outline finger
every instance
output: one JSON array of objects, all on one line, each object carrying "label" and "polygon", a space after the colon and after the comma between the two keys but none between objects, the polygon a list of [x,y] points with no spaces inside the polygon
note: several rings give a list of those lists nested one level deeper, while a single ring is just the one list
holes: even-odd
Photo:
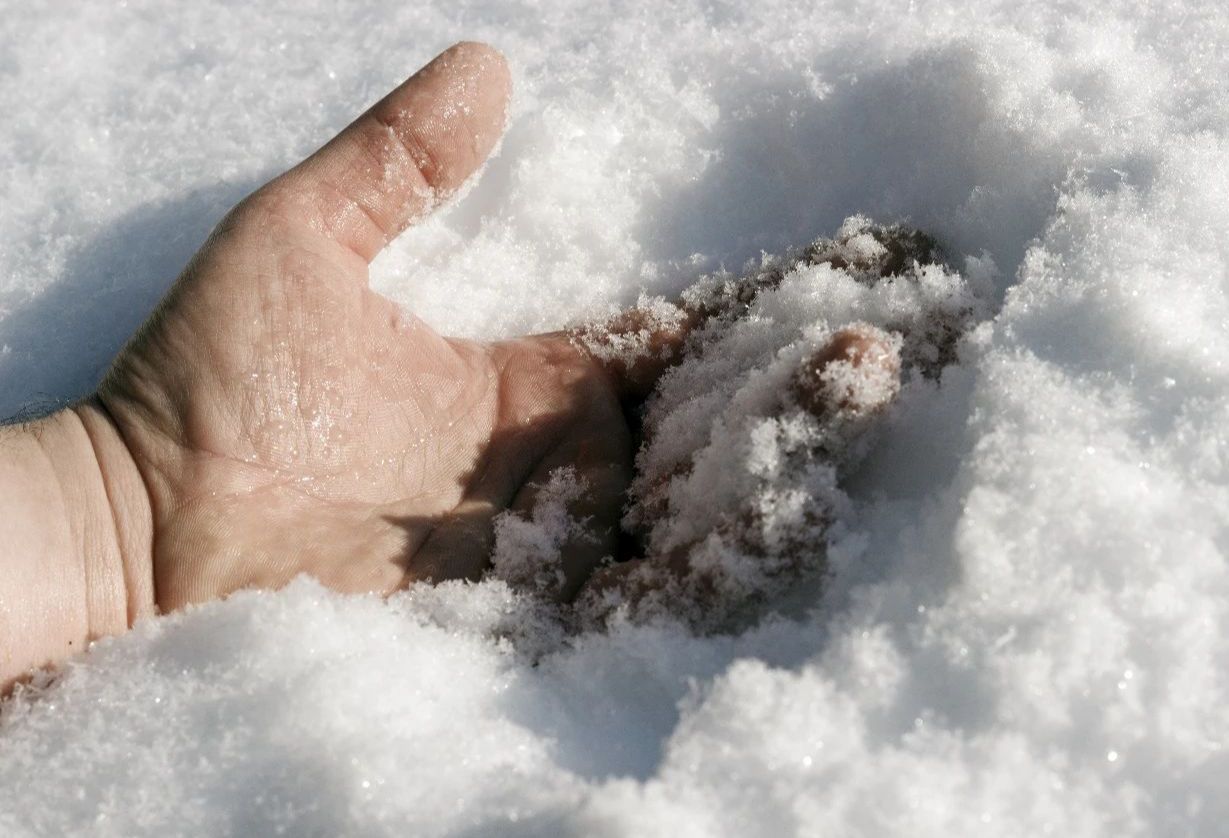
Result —
[{"label": "finger", "polygon": [[644,301],[604,322],[584,326],[573,333],[583,348],[606,368],[624,400],[643,400],[652,390],[660,376],[681,360],[689,336],[714,319],[729,322],[746,316],[761,293],[777,289],[790,271],[800,265],[829,264],[839,270],[849,269],[882,277],[899,275],[912,265],[941,261],[943,252],[932,236],[897,225],[866,228],[878,249],[853,246],[853,232],[836,239],[819,239],[793,256],[772,260],[743,276],[710,276],[688,289],[676,304],[659,299]]},{"label": "finger", "polygon": [[[630,441],[624,433],[594,433],[587,429],[565,442],[540,465],[509,509],[521,520],[532,520],[538,525],[568,532],[558,546],[558,556],[541,556],[538,560],[550,562],[558,568],[559,574],[533,574],[550,580],[549,586],[537,592],[558,602],[570,602],[599,565],[618,551],[622,501],[630,480]],[[576,488],[561,498],[556,480],[562,469]],[[566,526],[560,527],[561,521],[549,522],[555,516],[566,518]],[[566,501],[560,509],[550,509],[560,500]]]},{"label": "finger", "polygon": [[564,335],[553,335],[511,343],[516,361],[505,367],[505,376],[517,398],[505,403],[512,433],[531,437],[508,440],[525,465],[505,517],[500,520],[495,572],[500,579],[555,601],[569,601],[600,560],[617,552],[622,504],[630,479],[633,444],[620,403],[612,397],[606,380],[591,365],[577,360],[575,348]]},{"label": "finger", "polygon": [[499,510],[498,504],[482,497],[472,497],[464,500],[453,510],[434,525],[421,547],[412,556],[401,583],[401,588],[418,581],[433,583],[460,579],[478,581],[489,563],[489,557],[494,540],[493,521]]},{"label": "finger", "polygon": [[[803,250],[802,261],[810,265],[825,263],[839,270],[847,269],[856,274],[870,275],[874,279],[901,275],[914,266],[945,261],[943,249],[931,235],[896,224],[883,226],[866,223],[849,230],[844,229],[833,239],[820,238]],[[868,247],[863,239],[867,234],[876,245]]]},{"label": "finger", "polygon": [[[467,487],[460,503],[436,522],[409,562],[406,583],[420,580],[434,582],[458,578],[477,580],[490,566],[496,539],[496,519],[519,499],[527,483],[538,478],[543,463],[548,462],[567,433],[571,405],[550,404],[548,369],[554,345],[542,345],[538,355],[522,351],[514,354],[537,358],[541,363],[529,362],[525,370],[508,371],[506,361],[500,362],[505,374],[514,379],[510,398],[501,394],[499,416],[481,461],[466,479]],[[515,375],[533,374],[544,387],[516,386]],[[574,394],[578,398],[584,395],[583,388],[577,387]]]},{"label": "finger", "polygon": [[[855,324],[837,331],[821,349],[807,357],[794,374],[789,386],[787,399],[822,420],[838,414],[847,418],[872,415],[887,405],[899,390],[900,357],[898,340],[883,330],[864,324]],[[676,480],[686,480],[693,466],[692,457],[658,463],[655,471],[638,477],[632,488],[636,501],[633,507],[633,530],[645,529],[668,512],[671,488]]]},{"label": "finger", "polygon": [[886,406],[898,393],[901,361],[899,351],[900,341],[884,330],[865,324],[856,324],[839,329],[822,348],[807,358],[795,374],[790,388],[791,394],[798,405],[820,419],[837,413],[860,415],[877,412]]},{"label": "finger", "polygon": [[435,522],[428,534],[410,559],[403,584],[421,581],[435,583],[452,579],[478,580],[489,566],[492,548],[495,540],[494,523],[496,516],[505,509],[523,480],[523,472],[515,464],[493,456],[484,463],[462,499],[455,508]]},{"label": "finger", "polygon": [[571,340],[584,354],[599,364],[609,377],[621,402],[640,401],[646,398],[665,371],[680,361],[687,338],[700,322],[700,317],[679,305],[660,299],[641,302],[607,320],[583,325],[570,333]]},{"label": "finger", "polygon": [[574,617],[580,630],[600,630],[607,626],[612,615],[621,608],[633,618],[640,616],[640,604],[658,590],[645,573],[650,564],[648,559],[639,558],[606,565],[596,570],[582,587],[575,599],[574,606]]},{"label": "finger", "polygon": [[697,629],[718,625],[734,603],[728,594],[722,592],[717,570],[697,568],[692,564],[691,555],[698,543],[692,542],[677,547],[663,554],[608,564],[594,572],[576,595],[575,614],[581,628],[597,629],[606,625],[615,613],[621,611],[635,622],[643,622],[665,617],[682,621]]},{"label": "finger", "polygon": [[507,64],[499,52],[483,43],[463,42],[450,47],[367,111],[322,148],[267,187],[276,196],[290,199],[297,209],[305,212],[319,231],[368,261],[400,232],[453,193],[483,163],[503,131],[511,85]]},{"label": "finger", "polygon": [[662,375],[682,359],[690,336],[714,319],[729,322],[745,316],[761,292],[777,288],[785,275],[784,265],[773,263],[741,277],[711,276],[689,288],[677,302],[669,302],[661,298],[644,299],[638,304],[602,322],[586,325],[572,332],[576,342],[607,370],[622,400],[636,402],[647,397]]},{"label": "finger", "polygon": [[[748,507],[720,523],[709,538],[692,541],[662,552],[599,568],[584,585],[577,600],[577,614],[583,625],[596,628],[621,608],[635,621],[671,614],[698,629],[719,629],[751,602],[768,596],[823,562],[815,527],[826,529],[826,510],[813,511],[815,526],[784,540],[764,538],[758,510]],[[835,422],[839,426],[851,418],[858,426],[888,405],[899,389],[899,338],[876,327],[860,323],[837,330],[823,346],[804,360],[790,381],[788,400],[811,413],[823,423]],[[649,518],[670,514],[666,489],[676,472],[686,475],[687,463],[653,477],[648,496],[640,501],[651,511]],[[726,557],[732,554],[752,559],[760,575],[748,574],[746,568],[727,576]],[[811,456],[831,454],[820,449]]]}]

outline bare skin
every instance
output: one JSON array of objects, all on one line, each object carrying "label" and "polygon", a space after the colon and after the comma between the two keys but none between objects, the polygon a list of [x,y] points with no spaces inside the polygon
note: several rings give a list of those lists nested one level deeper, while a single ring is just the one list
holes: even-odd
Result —
[{"label": "bare skin", "polygon": [[[622,500],[630,478],[635,444],[626,409],[651,386],[669,353],[628,370],[599,362],[562,333],[491,343],[446,338],[368,287],[368,264],[386,243],[456,190],[485,159],[503,130],[511,79],[502,56],[486,45],[465,43],[450,48],[304,162],[257,191],[231,212],[186,269],[153,317],[117,358],[94,398],[22,428],[0,429],[0,519],[15,523],[0,568],[0,691],[31,669],[61,661],[96,637],[123,632],[139,618],[215,599],[244,588],[278,588],[303,572],[340,591],[388,594],[416,581],[479,577],[488,564],[494,515],[532,509],[534,491],[557,467],[573,466],[589,487],[578,516],[588,516],[595,537],[565,555],[563,600],[573,600],[602,558],[615,553]],[[680,344],[682,332],[658,338],[663,351]]]},{"label": "bare skin", "polygon": [[[368,263],[389,240],[456,188],[481,164],[501,133],[510,84],[504,59],[486,46],[463,43],[442,55],[310,159],[258,192],[234,211],[187,270],[161,310],[116,362],[98,398],[122,433],[149,489],[153,526],[153,586],[160,611],[209,600],[243,587],[276,588],[304,571],[339,591],[389,593],[415,580],[478,577],[487,561],[492,516],[531,502],[532,487],[558,465],[573,464],[590,483],[596,507],[615,506],[626,482],[630,444],[613,378],[559,334],[488,344],[446,338],[368,287]],[[568,576],[582,579],[588,569],[577,566]]]}]

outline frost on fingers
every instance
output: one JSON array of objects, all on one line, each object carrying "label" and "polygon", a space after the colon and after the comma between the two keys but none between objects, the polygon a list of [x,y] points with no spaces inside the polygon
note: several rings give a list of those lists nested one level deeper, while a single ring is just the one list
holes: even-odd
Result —
[{"label": "frost on fingers", "polygon": [[[847,220],[833,238],[819,239],[793,254],[765,257],[739,274],[720,273],[702,278],[675,303],[651,299],[602,328],[586,327],[579,336],[596,355],[632,369],[646,361],[663,365],[643,406],[642,436],[622,524],[635,550],[598,571],[576,599],[574,618],[581,626],[600,627],[612,619],[680,619],[699,631],[724,630],[754,618],[799,579],[824,572],[827,542],[835,526],[850,519],[850,501],[840,485],[873,443],[874,431],[904,382],[932,380],[957,359],[960,337],[985,314],[986,304],[971,282],[949,266],[934,239],[899,225],[881,226],[857,215]],[[522,523],[503,530],[519,544],[533,544]],[[560,533],[559,510],[544,510],[540,517]],[[514,549],[510,540],[496,548],[506,565]]]}]

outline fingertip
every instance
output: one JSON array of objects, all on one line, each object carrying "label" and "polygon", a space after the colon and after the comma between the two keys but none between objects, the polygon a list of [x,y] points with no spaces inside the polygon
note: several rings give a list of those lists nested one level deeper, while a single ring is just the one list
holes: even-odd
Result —
[{"label": "fingertip", "polygon": [[501,85],[505,93],[511,91],[511,75],[507,60],[501,51],[492,45],[482,41],[464,40],[451,45],[442,55],[451,55],[457,59],[471,64],[487,77],[490,83]]},{"label": "fingertip", "polygon": [[825,416],[834,411],[865,413],[882,409],[894,398],[899,388],[901,365],[899,339],[886,331],[864,323],[857,323],[843,328],[834,333],[825,345],[806,359],[795,375],[791,390],[799,405],[816,416]]},{"label": "fingertip", "polygon": [[[489,44],[478,41],[461,41],[451,46],[433,60],[428,66],[433,67],[437,64],[449,74],[461,80],[463,86],[457,97],[457,102],[471,105],[477,113],[487,114],[492,118],[486,128],[494,131],[495,136],[491,138],[491,146],[502,131],[506,122],[508,106],[512,91],[512,76],[507,60],[500,50]],[[483,125],[476,125],[477,130]]]},{"label": "fingertip", "polygon": [[432,189],[445,196],[459,188],[483,164],[498,142],[506,126],[512,83],[507,61],[496,48],[481,42],[463,40],[439,54],[402,87],[403,95],[393,93],[377,106],[379,120],[397,132],[417,154],[413,160]]},{"label": "fingertip", "polygon": [[819,369],[837,361],[844,360],[855,366],[861,366],[865,364],[877,364],[894,366],[898,364],[897,354],[890,336],[882,330],[864,323],[856,323],[836,331],[824,348],[811,358],[813,362]]},{"label": "fingertip", "polygon": [[464,183],[479,170],[497,144],[506,126],[512,82],[507,61],[497,49],[482,42],[464,41],[447,48],[300,165],[263,190],[266,197],[290,206],[294,214],[318,231],[369,261],[395,236],[458,192]]},{"label": "fingertip", "polygon": [[657,299],[646,300],[600,323],[591,323],[576,329],[571,334],[572,342],[600,365],[610,377],[619,398],[625,403],[638,403],[647,397],[663,374],[681,360],[683,347],[698,319],[680,306]]}]

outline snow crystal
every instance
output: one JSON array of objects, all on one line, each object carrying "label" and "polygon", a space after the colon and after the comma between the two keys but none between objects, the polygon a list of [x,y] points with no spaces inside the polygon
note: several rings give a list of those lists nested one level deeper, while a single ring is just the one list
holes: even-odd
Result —
[{"label": "snow crystal", "polygon": [[[95,644],[55,680],[4,702],[0,722],[0,831],[7,835],[338,834],[382,835],[1219,834],[1228,820],[1229,740],[1229,231],[1229,12],[1216,3],[825,2],[568,4],[321,2],[248,4],[151,2],[10,5],[0,22],[0,414],[82,394],[230,204],[322,142],[408,73],[459,36],[493,41],[510,56],[518,87],[505,141],[478,183],[379,257],[372,282],[436,326],[459,335],[505,336],[599,319],[638,301],[710,293],[851,221],[848,264],[789,265],[775,291],[749,300],[700,364],[679,366],[655,396],[653,441],[641,456],[644,476],[693,459],[690,475],[670,480],[660,544],[706,540],[761,475],[795,474],[788,452],[818,432],[801,416],[746,418],[831,332],[854,322],[900,336],[900,389],[847,462],[807,478],[834,490],[822,575],[799,578],[733,631],[699,635],[676,623],[613,617],[606,631],[565,635],[518,586],[527,554],[550,555],[572,525],[545,505],[539,518],[504,522],[506,580],[414,588],[389,600],[336,596],[303,579],[278,594],[244,593]],[[944,246],[949,264],[914,271],[910,282],[859,282],[859,263],[886,257],[858,215],[927,232]],[[772,500],[783,517],[823,494],[807,490]]]}]

